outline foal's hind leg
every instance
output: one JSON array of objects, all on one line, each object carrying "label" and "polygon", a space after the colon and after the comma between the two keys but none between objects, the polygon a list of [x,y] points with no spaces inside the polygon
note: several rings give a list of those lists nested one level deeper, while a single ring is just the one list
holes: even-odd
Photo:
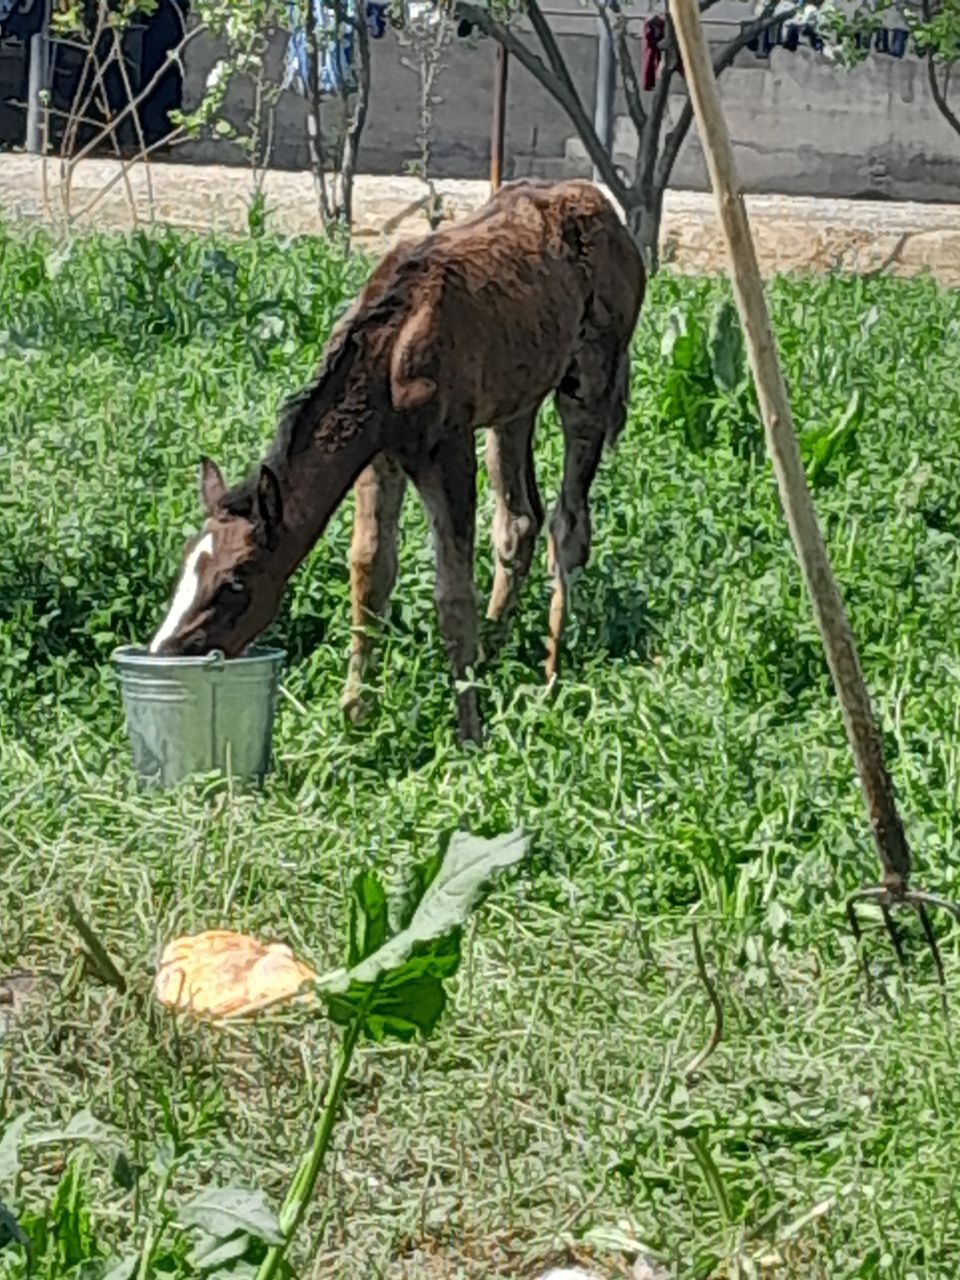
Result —
[{"label": "foal's hind leg", "polygon": [[362,719],[369,707],[363,696],[363,686],[369,672],[374,632],[379,628],[395,582],[397,570],[397,533],[406,482],[405,475],[397,463],[384,455],[380,455],[360,474],[355,485],[355,512],[351,553],[352,631],[351,654],[347,682],[340,702],[345,715],[355,724]]},{"label": "foal's hind leg", "polygon": [[605,440],[615,439],[623,425],[626,409],[626,366],[625,361],[609,379],[600,397],[590,397],[591,382],[596,387],[598,379],[586,377],[575,369],[557,393],[556,402],[564,433],[565,453],[561,492],[550,522],[548,557],[554,586],[550,609],[545,673],[548,681],[554,680],[558,673],[559,653],[574,580],[588,560],[592,541],[592,527],[588,502],[590,488],[598,467]]},{"label": "foal's hind leg", "polygon": [[521,588],[529,572],[537,537],[544,521],[544,513],[535,476],[532,448],[536,414],[532,413],[487,430],[486,461],[489,480],[496,502],[492,533],[496,561],[493,586],[486,616],[491,625],[485,628],[485,657],[489,657],[503,640]]},{"label": "foal's hind leg", "polygon": [[[473,574],[476,504],[476,456],[473,431],[465,429],[449,431],[423,463],[411,468],[411,474],[425,506],[431,527],[436,555],[436,576],[435,599],[440,629],[456,681],[464,681],[477,660],[477,606]],[[471,687],[457,692],[458,733],[461,740],[480,741],[481,733],[476,691]]]}]

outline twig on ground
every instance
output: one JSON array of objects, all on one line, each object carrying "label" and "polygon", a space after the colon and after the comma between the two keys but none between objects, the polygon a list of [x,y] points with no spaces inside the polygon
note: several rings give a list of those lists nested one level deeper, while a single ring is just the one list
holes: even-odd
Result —
[{"label": "twig on ground", "polygon": [[688,1079],[698,1071],[715,1051],[721,1041],[723,1030],[723,1009],[715,987],[707,971],[696,923],[692,923],[692,935],[697,971],[712,1006],[714,1015],[714,1024],[709,1040],[705,1046],[690,1062],[684,1070],[684,1076]]},{"label": "twig on ground", "polygon": [[68,895],[66,901],[67,911],[72,924],[79,934],[86,948],[85,957],[91,970],[104,982],[125,995],[127,988],[126,980],[113,961],[103,944],[80,912],[72,897]]}]

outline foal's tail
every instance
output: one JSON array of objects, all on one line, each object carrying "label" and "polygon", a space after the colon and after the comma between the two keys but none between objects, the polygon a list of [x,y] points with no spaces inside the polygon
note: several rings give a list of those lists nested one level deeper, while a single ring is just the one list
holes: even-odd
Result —
[{"label": "foal's tail", "polygon": [[610,400],[610,408],[605,427],[604,440],[605,447],[609,452],[614,449],[625,425],[629,400],[631,374],[629,342],[626,349],[621,352],[617,365]]},{"label": "foal's tail", "polygon": [[608,223],[595,298],[595,307],[604,315],[598,326],[603,336],[600,340],[606,348],[607,367],[610,371],[608,389],[608,413],[604,436],[606,448],[613,449],[624,427],[630,395],[631,371],[631,346],[646,288],[646,275],[641,256],[629,233],[613,211]]}]

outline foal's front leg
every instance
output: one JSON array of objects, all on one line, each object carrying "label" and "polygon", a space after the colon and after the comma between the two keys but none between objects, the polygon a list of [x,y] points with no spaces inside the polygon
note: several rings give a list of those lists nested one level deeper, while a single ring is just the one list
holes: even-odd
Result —
[{"label": "foal's front leg", "polygon": [[349,671],[341,702],[344,713],[353,723],[358,723],[370,708],[363,695],[363,687],[370,671],[374,635],[382,622],[397,573],[397,532],[406,483],[405,474],[396,462],[381,453],[359,476],[355,484],[355,512],[351,553],[352,634]]},{"label": "foal's front leg", "polygon": [[[472,431],[464,429],[452,432],[433,450],[429,458],[410,471],[423,501],[432,530],[437,566],[435,596],[439,625],[455,678],[464,681],[477,659],[477,604],[473,578],[476,507],[476,455]],[[461,740],[481,741],[481,731],[476,690],[472,687],[457,693],[458,735]]]}]

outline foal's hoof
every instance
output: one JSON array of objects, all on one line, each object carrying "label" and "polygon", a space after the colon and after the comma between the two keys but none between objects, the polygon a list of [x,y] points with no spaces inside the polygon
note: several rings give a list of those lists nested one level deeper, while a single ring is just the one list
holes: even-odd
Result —
[{"label": "foal's hoof", "polygon": [[482,746],[483,738],[482,728],[475,693],[472,691],[459,699],[457,708],[458,730],[458,742],[463,743],[469,742]]},{"label": "foal's hoof", "polygon": [[348,685],[341,696],[340,703],[341,711],[346,721],[354,727],[358,727],[370,719],[375,709],[375,700],[371,694],[356,686]]}]

